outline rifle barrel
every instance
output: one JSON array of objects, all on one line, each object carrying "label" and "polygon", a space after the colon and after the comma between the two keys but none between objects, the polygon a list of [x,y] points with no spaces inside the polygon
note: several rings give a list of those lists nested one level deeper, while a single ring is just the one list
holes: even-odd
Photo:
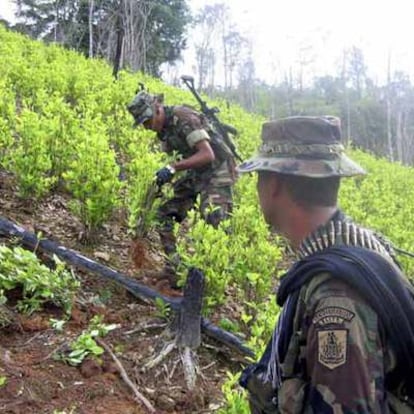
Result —
[{"label": "rifle barrel", "polygon": [[181,78],[197,100],[201,107],[201,111],[214,123],[218,131],[222,134],[225,141],[228,146],[235,157],[241,162],[243,162],[242,158],[238,154],[234,145],[228,135],[229,133],[233,135],[237,135],[237,130],[230,125],[222,123],[217,117],[216,114],[220,112],[219,108],[215,107],[211,108],[208,107],[206,102],[202,100],[201,97],[197,91],[194,86],[194,78],[184,74]]}]

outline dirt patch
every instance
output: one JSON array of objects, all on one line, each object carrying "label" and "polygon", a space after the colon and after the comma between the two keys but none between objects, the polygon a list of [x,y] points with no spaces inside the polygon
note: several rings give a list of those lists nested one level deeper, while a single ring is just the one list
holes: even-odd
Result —
[{"label": "dirt patch", "polygon": [[[121,364],[128,378],[156,409],[156,413],[211,413],[216,411],[222,400],[221,387],[227,370],[236,371],[240,369],[239,357],[221,345],[205,338],[197,353],[200,370],[197,380],[196,392],[189,392],[186,386],[179,353],[175,350],[159,365],[151,369],[145,369],[146,362],[159,353],[169,339],[166,335],[167,321],[154,304],[140,301],[119,285],[95,275],[76,271],[82,286],[70,319],[61,331],[50,328],[50,318],[59,319],[61,310],[51,308],[24,318],[9,308],[14,322],[0,332],[0,381],[5,381],[0,387],[0,413],[91,414],[95,413],[122,414],[144,413],[149,412],[135,398],[114,358],[107,352],[97,359],[86,359],[81,366],[71,366],[55,357],[67,350],[70,343],[85,329],[94,315],[102,315],[104,323],[117,324],[117,328],[102,339]],[[156,243],[152,239],[132,242],[121,220],[115,218],[96,235],[95,244],[87,246],[81,243],[83,231],[81,223],[70,212],[68,199],[63,194],[55,194],[40,203],[18,200],[12,177],[2,172],[0,179],[0,214],[28,230],[54,241],[150,286],[161,290],[164,295],[173,294],[161,279],[156,277],[163,265],[163,259],[157,252]],[[0,242],[9,243],[8,239]]]}]

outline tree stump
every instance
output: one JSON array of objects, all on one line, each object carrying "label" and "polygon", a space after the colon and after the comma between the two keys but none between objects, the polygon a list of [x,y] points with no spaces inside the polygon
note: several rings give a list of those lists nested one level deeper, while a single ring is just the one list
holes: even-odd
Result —
[{"label": "tree stump", "polygon": [[[148,299],[153,300],[158,298],[169,305],[173,311],[180,312],[182,299],[167,297],[127,276],[92,260],[84,256],[77,252],[60,245],[51,240],[45,239],[40,239],[33,233],[26,230],[20,226],[1,216],[0,217],[0,236],[4,236],[18,241],[24,246],[36,251],[38,250],[50,256],[55,255],[68,264],[84,271],[90,272],[112,281],[122,286],[134,296],[142,300]],[[204,333],[212,338],[225,344],[230,348],[235,350],[243,355],[251,357],[255,357],[255,353],[244,344],[237,336],[218,327],[205,318],[201,318],[201,327]],[[193,317],[189,324],[197,329],[198,324]],[[183,345],[190,334],[181,333]],[[196,347],[197,341],[192,339],[189,343]],[[185,314],[190,315],[192,311],[189,309],[181,318],[186,318]],[[191,277],[188,283],[192,283],[196,286],[199,282],[191,282]],[[180,321],[177,317],[177,330],[180,325]],[[185,293],[188,288],[184,287],[184,295],[193,296]],[[182,322],[181,326],[186,325],[188,322]],[[199,296],[202,301],[202,294]],[[192,273],[191,268],[189,273]]]},{"label": "tree stump", "polygon": [[192,349],[198,348],[201,342],[201,316],[202,304],[204,293],[204,274],[199,270],[195,268],[191,268],[188,273],[187,281],[184,288],[184,292],[180,310],[178,314],[178,320],[177,345],[180,347],[188,347]]},{"label": "tree stump", "polygon": [[195,268],[190,268],[184,289],[184,293],[180,311],[178,316],[179,320],[176,342],[179,349],[187,387],[190,390],[194,390],[197,377],[197,364],[195,351],[201,343],[201,313],[204,290],[204,274],[199,270]]},{"label": "tree stump", "polygon": [[190,391],[194,389],[196,383],[198,367],[196,355],[196,349],[201,345],[201,327],[202,321],[201,314],[204,290],[204,274],[199,270],[193,267],[189,270],[184,290],[181,305],[169,329],[168,338],[173,337],[172,341],[167,342],[159,353],[147,362],[144,368],[152,368],[159,364],[177,347],[182,364],[187,387]]}]

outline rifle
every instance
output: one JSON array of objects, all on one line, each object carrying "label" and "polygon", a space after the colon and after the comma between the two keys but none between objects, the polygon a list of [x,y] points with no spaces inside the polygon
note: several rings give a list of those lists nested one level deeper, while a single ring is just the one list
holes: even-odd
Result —
[{"label": "rifle", "polygon": [[221,122],[218,118],[216,114],[220,112],[219,108],[215,107],[211,108],[208,107],[206,102],[202,100],[201,96],[199,95],[194,86],[194,77],[186,75],[182,75],[181,79],[192,93],[201,107],[201,111],[212,124],[217,131],[223,138],[224,142],[228,147],[231,151],[235,158],[242,162],[244,162],[237,152],[237,150],[234,144],[230,138],[229,134],[236,136],[238,133],[236,129],[232,126]]}]

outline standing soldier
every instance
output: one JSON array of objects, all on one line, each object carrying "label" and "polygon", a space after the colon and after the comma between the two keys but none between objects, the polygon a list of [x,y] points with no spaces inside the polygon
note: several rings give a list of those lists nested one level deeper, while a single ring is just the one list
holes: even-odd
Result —
[{"label": "standing soldier", "polygon": [[276,328],[264,354],[259,362],[246,368],[240,382],[249,392],[251,411],[255,414],[284,413],[296,414],[413,413],[414,369],[414,312],[413,289],[395,261],[391,247],[371,230],[358,226],[337,207],[337,200],[340,178],[363,174],[363,169],[345,155],[340,139],[340,123],[338,118],[328,117],[292,117],[265,123],[262,129],[262,144],[258,155],[240,166],[240,172],[258,171],[258,192],[260,204],[266,222],[287,239],[298,254],[298,260],[281,280],[277,295],[278,305],[283,306]]},{"label": "standing soldier", "polygon": [[176,152],[181,158],[156,172],[157,183],[161,186],[171,181],[181,171],[187,172],[175,180],[173,184],[174,196],[160,206],[158,213],[158,230],[164,251],[168,258],[164,271],[164,277],[168,278],[172,287],[176,287],[176,277],[175,270],[179,260],[176,251],[176,242],[173,230],[175,220],[180,223],[186,218],[188,211],[194,207],[198,195],[200,195],[200,207],[203,218],[216,228],[222,220],[228,218],[232,210],[232,187],[235,182],[235,164],[234,157],[231,151],[220,139],[216,139],[218,132],[214,131],[203,115],[187,106],[164,106],[162,96],[151,95],[145,91],[140,91],[128,106],[129,112],[133,115],[136,125],[141,125],[156,132],[161,144],[161,149],[169,154]]}]

